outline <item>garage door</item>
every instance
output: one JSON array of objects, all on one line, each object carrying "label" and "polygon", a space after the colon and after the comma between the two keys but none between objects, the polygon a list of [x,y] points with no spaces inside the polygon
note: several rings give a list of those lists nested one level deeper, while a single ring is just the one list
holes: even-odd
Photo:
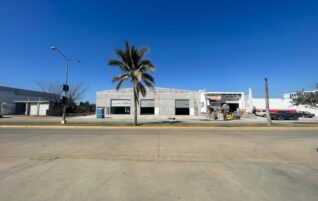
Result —
[{"label": "garage door", "polygon": [[176,104],[176,108],[189,108],[189,100],[187,99],[180,99],[175,101],[177,102],[174,104]]},{"label": "garage door", "polygon": [[141,107],[154,107],[154,100],[152,99],[142,99],[141,102],[140,106],[141,104]]},{"label": "garage door", "polygon": [[190,113],[189,104],[189,100],[187,99],[177,99],[175,102],[175,115],[189,115]]},{"label": "garage door", "polygon": [[130,100],[128,99],[119,99],[121,100],[117,99],[119,100],[111,100],[111,107],[130,107]]},{"label": "garage door", "polygon": [[154,115],[155,112],[154,101],[153,99],[142,99],[140,103],[140,114],[143,115]]},{"label": "garage door", "polygon": [[47,113],[48,108],[49,110],[49,104],[40,104],[39,113],[40,116],[45,116]]},{"label": "garage door", "polygon": [[111,100],[111,109],[110,113],[113,114],[130,114],[130,100],[128,99],[114,99],[116,100]]},{"label": "garage door", "polygon": [[30,115],[37,115],[37,110],[38,108],[37,104],[30,104]]}]

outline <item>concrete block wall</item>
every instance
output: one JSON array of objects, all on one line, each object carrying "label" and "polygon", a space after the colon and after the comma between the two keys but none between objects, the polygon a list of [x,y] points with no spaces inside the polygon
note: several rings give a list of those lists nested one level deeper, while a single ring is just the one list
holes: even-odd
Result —
[{"label": "concrete block wall", "polygon": [[[154,99],[155,109],[155,114],[160,115],[166,115],[175,116],[175,99],[189,99],[190,115],[201,115],[200,104],[200,92],[196,91],[179,90],[175,89],[160,88],[156,88],[155,91],[148,90],[148,94],[144,97],[140,96],[140,99]],[[101,107],[102,108],[106,108],[107,111],[110,108],[112,99],[127,99],[131,100],[130,110],[132,116],[133,115],[134,109],[134,105],[132,89],[124,89],[119,91],[111,90],[101,91],[97,92],[96,97],[96,104],[97,108]],[[138,114],[140,114],[140,110],[138,106]]]}]

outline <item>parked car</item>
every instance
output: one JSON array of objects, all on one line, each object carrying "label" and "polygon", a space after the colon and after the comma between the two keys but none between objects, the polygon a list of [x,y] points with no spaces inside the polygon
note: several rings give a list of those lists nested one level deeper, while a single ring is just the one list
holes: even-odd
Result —
[{"label": "parked car", "polygon": [[296,113],[283,112],[279,112],[277,113],[271,113],[271,119],[274,120],[297,120],[299,119],[299,115]]},{"label": "parked car", "polygon": [[256,116],[266,117],[266,110],[257,110],[255,113]]},{"label": "parked car", "polygon": [[297,113],[299,116],[300,117],[307,118],[311,118],[315,117],[315,114],[309,112],[303,111],[301,111]]}]

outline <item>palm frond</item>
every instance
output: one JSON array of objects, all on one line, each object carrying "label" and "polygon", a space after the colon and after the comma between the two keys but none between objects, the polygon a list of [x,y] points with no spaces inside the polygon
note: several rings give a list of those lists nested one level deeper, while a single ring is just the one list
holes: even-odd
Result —
[{"label": "palm frond", "polygon": [[116,91],[118,91],[121,87],[122,83],[126,80],[123,79],[119,81],[116,86]]},{"label": "palm frond", "polygon": [[139,63],[138,68],[142,70],[143,71],[148,71],[146,70],[151,71],[155,71],[156,69],[152,62],[148,59],[145,59],[143,60]]},{"label": "palm frond", "polygon": [[127,62],[128,60],[128,58],[126,52],[121,49],[115,49],[114,52],[116,54],[120,57],[122,61]]},{"label": "palm frond", "polygon": [[118,76],[114,76],[112,79],[112,81],[113,83],[117,81],[124,80],[125,80],[129,78],[129,74],[125,74]]},{"label": "palm frond", "polygon": [[154,91],[155,88],[154,87],[153,83],[147,80],[143,80],[143,81],[148,88]]},{"label": "palm frond", "polygon": [[138,50],[138,54],[141,58],[142,57],[147,53],[149,52],[149,49],[145,47],[143,47]]},{"label": "palm frond", "polygon": [[131,48],[131,56],[133,65],[135,69],[138,69],[138,65],[140,61],[142,58],[138,53],[138,49],[136,49],[133,45]]},{"label": "palm frond", "polygon": [[123,72],[128,72],[130,69],[130,67],[124,62],[117,59],[111,59],[108,61],[108,65],[112,66],[116,66],[120,68]]},{"label": "palm frond", "polygon": [[131,70],[135,69],[134,61],[133,60],[132,55],[132,51],[134,48],[134,46],[130,47],[129,43],[126,41],[125,44],[125,53],[127,58],[127,62],[128,64],[131,68]]},{"label": "palm frond", "polygon": [[143,79],[152,82],[150,83],[154,83],[154,79],[150,74],[146,73],[142,73],[142,75]]},{"label": "palm frond", "polygon": [[147,92],[146,89],[141,82],[138,82],[137,87],[137,91],[141,93],[143,97],[146,96]]}]

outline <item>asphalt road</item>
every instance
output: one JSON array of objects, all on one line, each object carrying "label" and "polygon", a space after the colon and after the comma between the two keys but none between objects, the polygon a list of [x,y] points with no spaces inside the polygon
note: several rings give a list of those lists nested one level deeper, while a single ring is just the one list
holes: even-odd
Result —
[{"label": "asphalt road", "polygon": [[294,201],[318,201],[318,130],[261,130],[221,128],[202,129],[84,129],[8,129],[0,128],[0,201],[41,201],[58,200],[79,201],[114,201],[157,201],[184,200],[195,201],[199,200],[214,201],[232,200],[239,201]]}]

